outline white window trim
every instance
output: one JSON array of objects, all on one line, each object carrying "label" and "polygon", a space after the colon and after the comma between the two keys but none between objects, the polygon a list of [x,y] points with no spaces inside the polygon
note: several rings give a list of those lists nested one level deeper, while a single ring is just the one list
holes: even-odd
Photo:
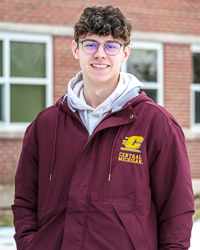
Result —
[{"label": "white window trim", "polygon": [[[0,32],[0,38],[3,42],[3,77],[0,77],[0,84],[3,84],[5,86],[4,95],[4,105],[3,109],[4,117],[4,122],[0,121],[0,132],[24,132],[26,128],[30,123],[16,123],[10,122],[10,83],[15,84],[38,84],[46,86],[46,107],[52,105],[53,101],[53,45],[52,36],[48,35],[29,34],[14,32],[13,33],[9,32]],[[10,55],[10,41],[28,42],[45,43],[46,53],[46,78],[16,77],[10,77],[10,59],[9,61]]]},{"label": "white window trim", "polygon": [[[130,45],[131,49],[137,49],[152,50],[156,50],[157,52],[157,83],[143,82],[144,86],[144,88],[149,89],[157,89],[157,103],[162,106],[164,106],[164,67],[163,44],[158,42],[131,41]],[[127,72],[127,61],[126,63],[122,63],[121,70],[123,72]]]},{"label": "white window trim", "polygon": [[[200,92],[200,83],[198,84],[191,83],[190,90],[190,126],[192,131],[195,132],[200,132],[200,123],[195,123],[195,92]],[[191,44],[191,52],[194,53],[200,53],[200,44],[196,45],[197,44],[193,44],[192,46]]]}]

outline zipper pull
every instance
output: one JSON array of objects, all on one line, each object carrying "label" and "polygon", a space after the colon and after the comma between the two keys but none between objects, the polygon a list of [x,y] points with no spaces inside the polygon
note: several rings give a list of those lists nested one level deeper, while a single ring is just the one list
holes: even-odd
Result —
[{"label": "zipper pull", "polygon": [[89,133],[88,137],[88,141],[90,139],[91,135]]},{"label": "zipper pull", "polygon": [[51,183],[52,178],[52,174],[50,174],[49,182],[50,181]]}]

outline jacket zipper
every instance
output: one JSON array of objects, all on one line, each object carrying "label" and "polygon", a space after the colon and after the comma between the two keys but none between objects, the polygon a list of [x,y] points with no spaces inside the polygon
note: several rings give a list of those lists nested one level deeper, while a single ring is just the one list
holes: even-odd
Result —
[{"label": "jacket zipper", "polygon": [[[94,129],[92,134],[90,134],[92,135],[88,134],[88,141],[94,133],[96,128],[100,125],[99,124],[101,124],[101,122],[102,122],[113,114],[117,113],[117,112],[125,109],[130,105],[132,104],[130,103],[128,103],[125,107],[121,109],[106,115],[103,119],[102,119]],[[81,123],[85,126],[82,121],[81,119]]]},{"label": "jacket zipper", "polygon": [[84,215],[83,227],[82,231],[81,248],[79,249],[83,250],[84,246],[85,235],[87,219],[89,203],[89,198],[92,182],[94,170],[95,160],[96,160],[97,148],[98,143],[99,139],[99,136],[98,136],[95,144],[94,159],[93,157],[92,167],[89,179],[89,183],[87,192],[86,203],[86,209]]}]

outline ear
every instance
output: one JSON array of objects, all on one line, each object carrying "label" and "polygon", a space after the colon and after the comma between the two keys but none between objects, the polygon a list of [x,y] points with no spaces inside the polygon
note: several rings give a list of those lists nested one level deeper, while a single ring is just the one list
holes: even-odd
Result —
[{"label": "ear", "polygon": [[130,54],[130,45],[127,45],[124,50],[123,53],[124,53],[122,61],[124,63],[127,61]]},{"label": "ear", "polygon": [[73,40],[71,45],[72,49],[72,52],[75,58],[75,59],[79,59],[79,50],[77,46],[77,42],[76,44],[75,40]]}]

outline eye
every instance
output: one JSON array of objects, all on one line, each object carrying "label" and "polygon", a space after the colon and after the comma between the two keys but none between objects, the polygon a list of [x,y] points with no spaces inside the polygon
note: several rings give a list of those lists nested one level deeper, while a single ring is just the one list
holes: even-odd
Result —
[{"label": "eye", "polygon": [[113,50],[118,48],[119,47],[117,43],[107,43],[105,46],[106,49]]},{"label": "eye", "polygon": [[95,47],[95,50],[98,46],[98,44],[93,42],[86,42],[88,41],[84,42],[84,44],[83,44],[85,48],[94,49]]}]

